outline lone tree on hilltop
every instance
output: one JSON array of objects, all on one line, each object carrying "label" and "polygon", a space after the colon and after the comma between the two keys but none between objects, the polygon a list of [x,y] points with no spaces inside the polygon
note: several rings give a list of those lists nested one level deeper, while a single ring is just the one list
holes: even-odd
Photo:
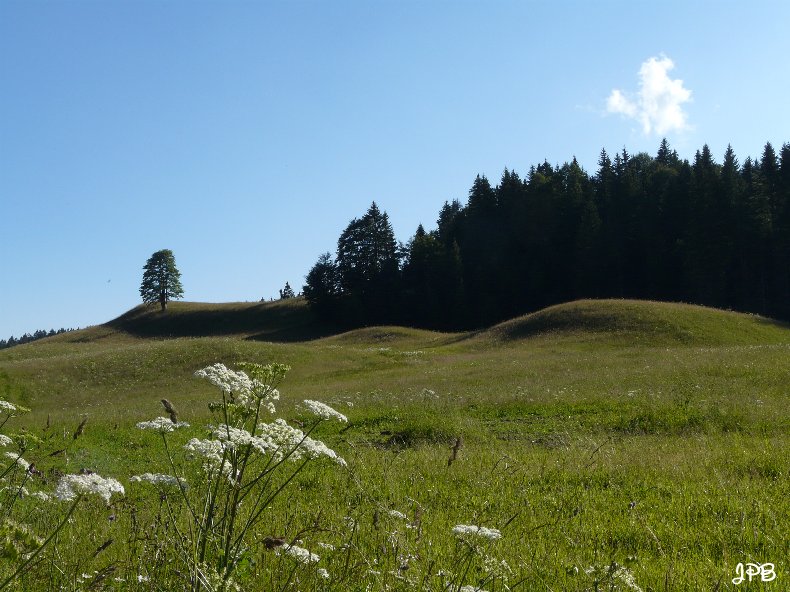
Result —
[{"label": "lone tree on hilltop", "polygon": [[163,313],[167,308],[167,303],[172,299],[178,299],[183,297],[183,288],[180,281],[180,273],[177,268],[172,250],[164,249],[154,253],[148,260],[144,267],[144,272],[140,289],[140,294],[144,303],[148,304],[159,303]]}]

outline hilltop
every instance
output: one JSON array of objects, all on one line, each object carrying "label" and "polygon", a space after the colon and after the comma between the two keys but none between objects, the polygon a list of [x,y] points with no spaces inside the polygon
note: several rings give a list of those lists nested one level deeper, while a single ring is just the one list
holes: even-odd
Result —
[{"label": "hilltop", "polygon": [[480,337],[492,338],[498,341],[508,341],[548,335],[559,336],[563,335],[577,339],[613,339],[622,344],[655,346],[665,344],[680,344],[706,346],[787,342],[790,326],[782,322],[755,315],[688,304],[633,300],[609,300],[581,300],[553,306],[499,324],[481,333]]},{"label": "hilltop", "polygon": [[198,302],[170,302],[167,312],[161,313],[158,307],[141,304],[105,323],[45,339],[44,343],[89,343],[107,340],[116,341],[135,339],[169,339],[187,337],[222,337],[279,342],[305,341],[336,333],[339,329],[318,320],[301,297],[265,302],[202,303]]}]

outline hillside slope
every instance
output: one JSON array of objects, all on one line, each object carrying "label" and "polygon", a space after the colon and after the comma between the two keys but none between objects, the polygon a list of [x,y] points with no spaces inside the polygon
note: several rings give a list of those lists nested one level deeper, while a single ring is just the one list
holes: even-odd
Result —
[{"label": "hillside slope", "polygon": [[[579,301],[551,307],[480,331],[469,333],[443,333],[398,327],[373,327],[332,334],[329,328],[317,325],[302,301],[289,302],[222,304],[175,303],[166,314],[139,307],[106,324],[0,351],[0,398],[34,409],[24,420],[27,425],[41,425],[49,415],[73,421],[85,413],[111,421],[132,421],[159,412],[159,398],[171,399],[193,419],[205,412],[205,401],[211,389],[193,378],[196,369],[218,362],[232,366],[242,361],[287,363],[292,366],[284,393],[285,400],[343,398],[359,408],[379,409],[382,400],[420,401],[443,392],[443,401],[496,401],[496,408],[527,397],[536,403],[570,389],[592,400],[611,393],[658,389],[671,397],[689,384],[707,386],[716,397],[725,392],[736,399],[768,401],[783,394],[787,378],[778,374],[790,348],[790,328],[764,318],[689,305],[619,300]],[[606,372],[590,374],[589,368],[606,368]]]},{"label": "hillside slope", "polygon": [[302,298],[258,303],[211,303],[173,302],[164,314],[156,307],[141,305],[104,324],[47,338],[21,347],[39,349],[53,344],[119,342],[141,339],[168,339],[186,337],[222,337],[280,343],[306,342],[318,340],[327,345],[368,346],[436,347],[455,343],[473,345],[515,342],[539,337],[564,338],[580,341],[611,341],[617,345],[661,345],[672,344],[698,346],[781,343],[790,341],[790,325],[765,317],[688,304],[618,299],[580,300],[553,306],[497,324],[487,329],[461,333],[441,332],[396,326],[378,326],[345,330],[319,321]]},{"label": "hillside slope", "polygon": [[302,298],[264,302],[205,303],[191,302],[173,302],[168,305],[168,310],[162,314],[158,306],[139,305],[107,323],[54,337],[51,341],[64,342],[88,342],[111,338],[131,337],[142,338],[216,337],[220,336],[280,342],[305,341],[336,333],[336,329],[318,321]]},{"label": "hillside slope", "polygon": [[755,315],[745,314],[688,304],[647,301],[610,299],[606,300],[581,300],[549,307],[499,324],[477,334],[473,339],[503,342],[522,340],[540,336],[567,337],[579,340],[610,340],[619,345],[640,345],[655,346],[671,344],[701,346],[779,343],[787,342],[790,337],[790,327],[780,322]]}]

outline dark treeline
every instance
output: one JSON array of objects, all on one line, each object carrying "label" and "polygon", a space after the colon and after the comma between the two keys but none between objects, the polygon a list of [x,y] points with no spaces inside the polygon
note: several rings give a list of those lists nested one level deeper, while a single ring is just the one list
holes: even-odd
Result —
[{"label": "dark treeline", "polygon": [[579,298],[617,297],[690,302],[790,319],[790,144],[784,144],[778,155],[769,142],[758,160],[739,162],[730,146],[719,165],[706,145],[696,153],[692,163],[682,158],[663,141],[655,158],[645,153],[631,155],[625,150],[611,157],[602,149],[596,174],[590,176],[575,160],[557,167],[546,162],[532,167],[524,178],[506,169],[495,187],[483,175],[475,178],[465,205],[456,200],[441,207],[436,228],[427,232],[421,225],[406,245],[396,243],[388,217],[374,203],[362,218],[352,220],[338,240],[336,257],[324,253],[307,275],[304,293],[312,308],[323,316],[348,325],[395,323],[446,329],[480,327],[549,305]]},{"label": "dark treeline", "polygon": [[36,330],[33,334],[25,333],[19,339],[12,336],[7,340],[0,339],[0,349],[2,349],[31,342],[40,339],[72,331],[75,329],[66,329],[62,328],[58,330],[52,329],[48,331],[44,330]]}]

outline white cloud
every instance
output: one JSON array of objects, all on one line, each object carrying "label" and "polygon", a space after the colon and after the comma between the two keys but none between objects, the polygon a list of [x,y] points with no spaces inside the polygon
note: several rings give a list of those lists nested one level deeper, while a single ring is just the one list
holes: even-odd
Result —
[{"label": "white cloud", "polygon": [[655,132],[660,135],[670,131],[682,131],[688,129],[687,115],[681,106],[691,100],[691,91],[683,86],[683,81],[679,79],[672,80],[667,73],[675,67],[673,61],[664,55],[657,58],[651,57],[641,65],[639,72],[639,90],[634,97],[630,98],[619,89],[614,89],[607,100],[607,112],[617,113],[641,123],[643,131],[646,135]]}]

